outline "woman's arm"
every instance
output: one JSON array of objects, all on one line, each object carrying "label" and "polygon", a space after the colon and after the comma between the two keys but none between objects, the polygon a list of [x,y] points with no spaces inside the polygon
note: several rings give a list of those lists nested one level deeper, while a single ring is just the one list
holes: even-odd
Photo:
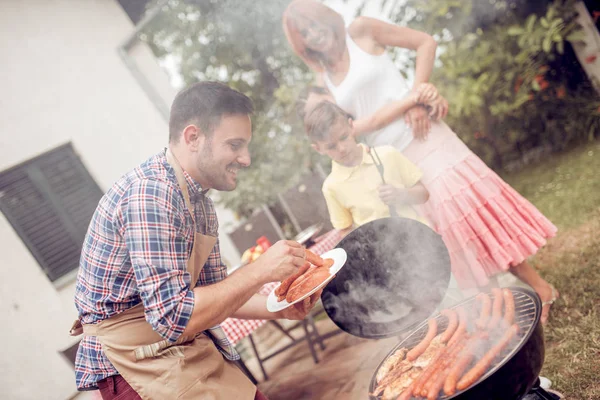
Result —
[{"label": "woman's arm", "polygon": [[437,44],[433,37],[426,33],[408,28],[395,25],[377,19],[366,17],[358,17],[349,27],[349,32],[352,37],[369,38],[375,46],[384,49],[388,46],[391,46],[415,50],[417,54],[415,76],[413,87],[415,89],[422,83],[428,82],[432,72],[435,59]]},{"label": "woman's arm", "polygon": [[[432,72],[437,44],[433,38],[426,33],[390,24],[370,17],[359,17],[349,26],[348,30],[351,37],[362,45],[367,46],[371,49],[371,53],[383,52],[387,46],[392,46],[410,49],[417,51],[417,65],[413,90],[417,89],[422,83],[427,82]],[[411,107],[405,107],[400,100],[386,105],[378,110],[372,115],[363,119],[355,121],[355,132],[357,136],[362,135],[378,130],[403,116]],[[422,117],[420,123],[413,125],[413,134],[419,138],[425,138],[431,126]],[[432,115],[435,119],[442,118],[447,112],[447,103],[435,106]]]},{"label": "woman's arm", "polygon": [[363,118],[354,121],[354,134],[356,137],[376,131],[388,125],[401,117],[410,109],[418,104],[414,96],[410,96],[404,99],[391,102],[378,109],[375,113]]},{"label": "woman's arm", "polygon": [[411,92],[404,99],[392,101],[381,107],[374,113],[358,120],[354,121],[354,135],[357,136],[363,135],[380,129],[400,118],[410,109],[418,105],[427,105],[435,101],[440,97],[433,85],[429,84],[421,84],[416,90]]}]

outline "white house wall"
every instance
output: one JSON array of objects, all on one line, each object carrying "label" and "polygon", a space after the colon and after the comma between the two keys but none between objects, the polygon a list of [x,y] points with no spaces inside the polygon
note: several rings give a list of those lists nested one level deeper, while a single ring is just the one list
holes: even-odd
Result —
[{"label": "white house wall", "polygon": [[[0,172],[6,169],[70,141],[101,189],[105,190],[125,172],[160,150],[167,142],[167,124],[118,55],[117,48],[133,31],[133,25],[116,1],[68,0],[1,0],[0,5],[0,86]],[[50,282],[4,216],[0,212],[0,323],[3,328],[0,332],[0,381],[3,399],[66,399],[76,394],[73,367],[58,353],[77,341],[66,334],[76,314],[72,299],[73,281],[59,290]],[[174,93],[169,88],[167,80],[146,47],[137,45],[131,55],[169,105]],[[224,255],[231,263],[239,259],[239,254],[227,236],[221,238]],[[224,226],[229,222],[231,214],[218,210]]]}]

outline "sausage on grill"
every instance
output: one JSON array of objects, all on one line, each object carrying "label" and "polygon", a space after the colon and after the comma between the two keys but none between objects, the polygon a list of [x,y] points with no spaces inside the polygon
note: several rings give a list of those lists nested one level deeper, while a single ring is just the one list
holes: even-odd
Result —
[{"label": "sausage on grill", "polygon": [[507,330],[498,343],[491,348],[459,381],[457,384],[457,389],[462,390],[472,385],[485,373],[496,357],[500,355],[503,350],[508,344],[517,334],[519,330],[518,325],[514,324]]},{"label": "sausage on grill", "polygon": [[436,398],[443,385],[448,372],[449,367],[454,361],[458,355],[464,348],[467,344],[468,340],[467,336],[464,335],[457,340],[453,346],[451,346],[437,365],[431,376],[431,379],[428,379],[422,387],[420,393],[421,397],[427,397],[435,395],[434,398]]},{"label": "sausage on grill", "polygon": [[486,328],[491,313],[492,303],[490,298],[486,293],[481,293],[476,296],[477,301],[481,302],[481,310],[479,319],[476,322],[476,327],[482,330]]},{"label": "sausage on grill", "polygon": [[414,361],[426,350],[433,339],[437,334],[437,323],[436,319],[432,318],[428,320],[428,331],[425,337],[421,342],[408,352],[406,358],[410,361]]},{"label": "sausage on grill", "polygon": [[448,346],[452,345],[460,338],[466,333],[467,323],[467,317],[465,309],[462,306],[457,309],[459,320],[458,326],[449,342],[448,341]]},{"label": "sausage on grill", "polygon": [[515,313],[515,306],[514,297],[510,289],[503,289],[503,294],[505,306],[504,323],[505,321],[506,326],[510,326],[514,323]]},{"label": "sausage on grill", "polygon": [[496,328],[502,319],[503,298],[503,294],[501,289],[497,288],[492,288],[492,292],[494,296],[492,316],[489,322],[488,321],[487,329],[490,331]]},{"label": "sausage on grill", "polygon": [[472,338],[468,346],[460,355],[450,368],[448,375],[445,380],[443,388],[444,388],[444,393],[449,396],[454,394],[456,391],[456,386],[458,381],[464,372],[471,363],[476,354],[488,336],[487,332],[480,332]]},{"label": "sausage on grill", "polygon": [[469,340],[468,336],[463,336],[456,343],[446,354],[432,376],[423,387],[420,393],[422,397],[433,398],[437,398],[437,396],[443,386],[446,377],[449,372],[449,368],[455,361],[459,354],[463,351]]},{"label": "sausage on grill", "polygon": [[431,361],[427,367],[416,380],[416,384],[414,386],[414,393],[420,393],[423,387],[428,380],[435,372],[438,368],[439,364],[448,351],[451,349],[447,346],[441,348],[436,355]]},{"label": "sausage on grill", "polygon": [[448,324],[446,329],[442,335],[441,340],[443,343],[447,343],[450,339],[458,326],[458,316],[456,311],[447,309],[440,312],[441,315],[445,316],[448,320]]}]

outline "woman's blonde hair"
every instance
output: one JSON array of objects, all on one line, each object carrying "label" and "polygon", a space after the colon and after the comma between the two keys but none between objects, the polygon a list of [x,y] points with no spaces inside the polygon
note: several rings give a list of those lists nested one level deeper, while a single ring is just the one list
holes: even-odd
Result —
[{"label": "woman's blonde hair", "polygon": [[344,21],[341,15],[330,8],[314,0],[294,0],[288,6],[284,12],[283,17],[283,29],[289,43],[295,53],[315,72],[323,72],[324,70],[322,63],[326,62],[326,57],[321,53],[307,48],[297,25],[298,18],[302,17],[319,23],[323,25],[330,26],[333,30],[335,38],[336,46],[340,51],[346,47],[346,30]]}]

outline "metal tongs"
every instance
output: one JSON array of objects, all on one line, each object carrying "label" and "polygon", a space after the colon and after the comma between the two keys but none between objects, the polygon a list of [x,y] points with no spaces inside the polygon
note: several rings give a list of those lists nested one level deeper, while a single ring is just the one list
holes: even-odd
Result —
[{"label": "metal tongs", "polygon": [[[374,147],[369,147],[368,152],[374,163],[380,175],[383,184],[387,184],[386,183],[384,176],[384,166]],[[392,217],[398,217],[397,211],[396,210],[394,206],[388,205],[389,210],[391,218]]]}]

